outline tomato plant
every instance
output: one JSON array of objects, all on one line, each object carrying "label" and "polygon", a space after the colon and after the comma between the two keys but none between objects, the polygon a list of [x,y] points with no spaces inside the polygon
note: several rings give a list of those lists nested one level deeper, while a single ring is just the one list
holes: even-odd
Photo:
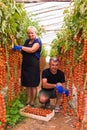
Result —
[{"label": "tomato plant", "polygon": [[25,39],[26,39],[27,35],[27,31],[26,31],[28,26],[33,25],[37,28],[38,32],[39,37],[40,36],[42,32],[42,30],[40,26],[39,27],[38,22],[33,21],[30,19],[29,19],[25,10],[23,4],[17,3],[13,0],[1,0],[0,5],[0,24],[1,22],[0,31],[0,36],[1,34],[0,42],[1,46],[2,44],[6,44],[7,45],[8,43],[10,48],[11,42],[10,36],[13,35],[16,39],[18,43],[19,44],[23,44]]},{"label": "tomato plant", "polygon": [[42,45],[42,47],[41,56],[46,57],[48,55],[47,52],[47,51],[44,45]]},{"label": "tomato plant", "polygon": [[[53,40],[52,50],[50,51],[54,50],[57,51],[57,54],[61,54],[62,53],[63,56],[65,52],[66,53],[72,46],[75,50],[75,54],[74,57],[76,60],[80,59],[81,54],[82,55],[84,47],[84,40],[82,39],[87,38],[87,1],[85,0],[84,1],[82,0],[78,1],[80,0],[75,0],[73,3],[73,7],[68,10],[67,8],[64,12],[65,17],[64,15],[64,23],[60,32],[57,33],[57,38]],[[63,52],[61,52],[62,49],[63,46]]]},{"label": "tomato plant", "polygon": [[25,91],[21,91],[20,96],[20,98],[15,98],[12,102],[10,106],[9,105],[7,101],[6,102],[6,116],[7,120],[6,125],[13,126],[20,121],[24,119],[25,118],[21,116],[19,112],[20,109],[24,107],[26,100],[26,96]]}]

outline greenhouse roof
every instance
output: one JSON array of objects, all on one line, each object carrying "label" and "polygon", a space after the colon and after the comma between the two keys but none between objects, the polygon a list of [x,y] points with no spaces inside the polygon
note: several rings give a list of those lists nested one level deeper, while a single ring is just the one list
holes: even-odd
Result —
[{"label": "greenhouse roof", "polygon": [[44,28],[45,32],[43,35],[43,38],[42,39],[44,43],[49,44],[50,44],[55,37],[56,37],[56,33],[61,30],[61,28],[63,23],[64,13],[63,15],[64,9],[72,7],[72,5],[70,5],[70,2],[39,2],[37,3],[25,3],[24,5],[25,9],[27,12],[29,18],[32,18],[32,20],[37,21],[39,22],[39,26],[40,25]]}]

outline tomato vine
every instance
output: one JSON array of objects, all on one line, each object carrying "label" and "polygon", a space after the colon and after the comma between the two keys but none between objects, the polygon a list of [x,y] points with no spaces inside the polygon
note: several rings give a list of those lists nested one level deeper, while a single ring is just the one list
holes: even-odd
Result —
[{"label": "tomato vine", "polygon": [[[51,52],[51,54],[53,50],[57,50],[56,55],[60,54],[64,55],[64,53],[66,53],[72,46],[75,50],[75,52],[74,58],[78,60],[81,55],[82,55],[84,47],[84,40],[82,39],[87,38],[87,2],[86,0],[82,1],[84,0],[76,0],[72,3],[69,4],[73,4],[73,7],[69,8],[71,9],[66,9],[64,12],[64,23],[60,32],[57,33],[57,38],[53,40],[53,42]],[[62,53],[62,46],[64,50]],[[77,52],[78,52],[80,53],[75,53]],[[82,51],[79,51],[80,50]]]},{"label": "tomato vine", "polygon": [[28,17],[23,5],[24,4],[17,3],[13,0],[1,0],[0,5],[0,24],[1,22],[0,31],[0,36],[1,34],[0,43],[1,47],[3,44],[6,45],[8,44],[10,48],[11,42],[10,35],[14,35],[14,36],[16,39],[18,43],[19,44],[23,44],[25,39],[26,39],[27,33],[26,31],[28,26],[31,25],[29,26],[33,25],[37,28],[38,32],[39,37],[40,36],[42,32],[42,30],[38,23],[34,21],[33,21],[29,18]]}]

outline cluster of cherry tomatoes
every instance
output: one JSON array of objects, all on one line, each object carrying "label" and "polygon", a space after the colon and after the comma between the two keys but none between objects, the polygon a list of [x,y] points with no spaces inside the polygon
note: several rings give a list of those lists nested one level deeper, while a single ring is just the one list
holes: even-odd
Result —
[{"label": "cluster of cherry tomatoes", "polygon": [[30,114],[28,113],[32,114],[46,117],[46,116],[51,113],[53,112],[49,109],[37,108],[33,108],[28,106],[22,111],[24,112]]}]

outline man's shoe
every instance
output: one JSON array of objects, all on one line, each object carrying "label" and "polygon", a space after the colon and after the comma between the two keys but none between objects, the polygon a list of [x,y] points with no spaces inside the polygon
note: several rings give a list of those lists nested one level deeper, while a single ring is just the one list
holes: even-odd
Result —
[{"label": "man's shoe", "polygon": [[55,113],[59,113],[60,111],[60,107],[58,106],[56,106],[54,110]]}]

